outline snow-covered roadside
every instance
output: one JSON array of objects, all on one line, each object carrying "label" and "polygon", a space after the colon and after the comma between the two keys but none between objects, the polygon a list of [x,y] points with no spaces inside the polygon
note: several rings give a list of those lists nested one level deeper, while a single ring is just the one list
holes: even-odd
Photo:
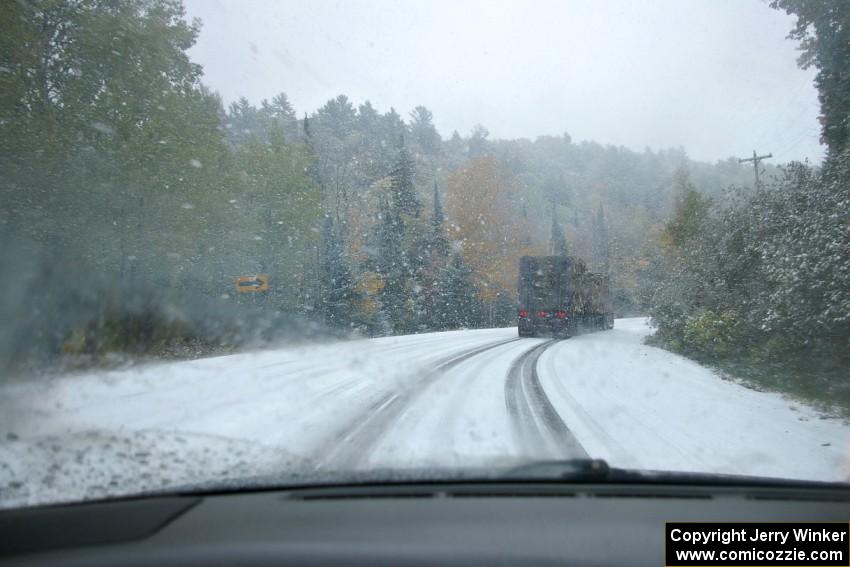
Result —
[{"label": "snow-covered roadside", "polygon": [[171,487],[190,485],[201,479],[248,478],[275,470],[288,470],[303,466],[301,460],[277,448],[252,441],[159,430],[112,432],[104,430],[90,430],[62,435],[48,435],[26,440],[7,438],[0,446],[0,508],[83,499],[95,499],[119,495],[161,490]]},{"label": "snow-covered roadside", "polygon": [[759,392],[719,377],[717,373],[681,356],[642,343],[645,336],[651,332],[645,319],[617,319],[614,331],[578,337],[558,344],[541,355],[539,366],[541,381],[554,406],[590,455],[608,460],[613,465],[631,468],[740,474],[835,481],[850,481],[850,428],[843,420],[828,416],[778,393]]}]

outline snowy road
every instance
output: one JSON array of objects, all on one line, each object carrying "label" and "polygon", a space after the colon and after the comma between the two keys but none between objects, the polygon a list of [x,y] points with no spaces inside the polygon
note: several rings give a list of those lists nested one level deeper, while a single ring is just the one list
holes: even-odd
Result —
[{"label": "snowy road", "polygon": [[613,330],[557,341],[517,338],[515,329],[447,332],[336,343],[148,366],[124,371],[84,375],[31,384],[6,385],[0,388],[0,507],[162,488],[194,481],[259,474],[295,468],[320,471],[490,465],[522,459],[603,458],[614,466],[833,480],[847,480],[850,451],[850,426],[778,395],[754,391],[725,380],[694,362],[641,343],[649,330],[644,319],[620,319]]}]

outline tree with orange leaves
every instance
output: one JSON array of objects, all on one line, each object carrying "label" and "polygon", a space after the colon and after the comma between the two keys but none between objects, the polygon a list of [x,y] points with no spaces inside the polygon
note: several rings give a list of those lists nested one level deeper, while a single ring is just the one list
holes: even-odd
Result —
[{"label": "tree with orange leaves", "polygon": [[522,191],[510,173],[493,157],[486,156],[473,159],[448,176],[446,206],[448,217],[448,233],[451,240],[462,252],[464,261],[472,269],[474,281],[481,299],[488,302],[512,303],[516,292],[518,263],[520,256],[542,252],[531,245],[528,220],[524,214],[520,195]]}]

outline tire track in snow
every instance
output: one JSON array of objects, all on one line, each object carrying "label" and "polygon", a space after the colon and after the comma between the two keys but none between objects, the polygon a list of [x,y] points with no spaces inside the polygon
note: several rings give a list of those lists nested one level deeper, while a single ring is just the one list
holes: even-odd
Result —
[{"label": "tire track in snow", "polygon": [[451,355],[437,362],[431,370],[425,372],[403,392],[389,392],[379,398],[369,406],[364,414],[360,414],[354,421],[347,424],[345,429],[348,431],[341,440],[330,448],[322,455],[317,456],[315,469],[349,470],[354,469],[367,457],[379,442],[384,432],[402,415],[405,410],[425,388],[446,374],[448,370],[473,357],[498,347],[521,340],[516,337],[477,347]]},{"label": "tire track in snow", "polygon": [[[163,426],[173,427],[207,414],[215,413],[221,410],[253,403],[257,391],[245,395],[234,389],[222,389],[217,401],[204,397],[204,403],[187,407],[176,408],[180,411],[151,422],[153,416],[161,416],[159,412],[144,411],[130,412],[124,402],[151,405],[150,397],[153,393],[158,399],[166,399],[170,396],[178,397],[184,392],[205,391],[209,389],[210,376],[206,373],[200,373],[187,380],[182,380],[171,386],[164,386],[158,383],[155,388],[149,385],[133,392],[117,396],[110,396],[106,401],[116,414],[135,414],[136,418],[122,421],[123,426],[137,426],[139,422],[146,427]],[[331,357],[315,363],[313,359],[293,358],[255,365],[251,364],[240,367],[240,372],[250,374],[255,385],[260,381],[266,384],[262,393],[264,398],[276,396],[288,389],[296,388],[309,381],[333,372],[339,365],[339,361]],[[366,354],[373,358],[408,350],[418,350],[425,346],[445,342],[443,337],[373,346]],[[95,409],[103,411],[104,397],[100,396],[88,401],[78,402],[62,409],[65,416],[88,415]],[[356,390],[359,385],[358,380],[346,380],[343,387],[331,386],[327,392],[314,393],[304,402],[307,408],[331,394],[340,394],[347,390]],[[175,363],[194,369],[207,364],[208,358]],[[244,353],[232,356],[248,358]],[[268,352],[259,354],[270,354],[274,351]],[[131,369],[136,373],[140,369]],[[123,371],[111,371],[116,374]]]},{"label": "tire track in snow", "polygon": [[541,450],[558,459],[585,459],[590,456],[577,440],[552,404],[541,385],[537,371],[537,362],[541,354],[558,341],[551,340],[537,346],[516,359],[510,368],[505,384],[505,401],[519,446],[528,449],[528,453],[539,459]]},{"label": "tire track in snow", "polygon": [[[598,420],[594,418],[570,392],[566,385],[559,379],[555,363],[555,356],[548,356],[544,368],[548,371],[544,374],[550,377],[550,381],[554,386],[556,396],[566,403],[568,412],[572,412],[572,418],[577,420],[581,423],[582,427],[587,429],[595,442],[603,445],[607,451],[619,456],[618,461],[628,468],[640,468],[639,461],[623,445],[612,436]],[[562,343],[562,348],[570,348],[575,342]],[[551,353],[556,356],[559,352],[555,350]]]}]

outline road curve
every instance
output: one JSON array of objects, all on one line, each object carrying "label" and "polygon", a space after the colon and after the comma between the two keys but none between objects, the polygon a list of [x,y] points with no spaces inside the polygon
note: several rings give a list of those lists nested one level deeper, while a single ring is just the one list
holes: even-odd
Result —
[{"label": "road curve", "polygon": [[[519,361],[524,361],[531,377],[535,359],[550,342],[539,339],[516,339],[502,342],[480,352],[468,353],[446,364],[433,366],[429,380],[421,381],[415,395],[395,406],[391,414],[393,419],[382,420],[381,427],[364,436],[370,441],[359,445],[356,468],[379,466],[406,468],[434,466],[472,466],[528,458],[572,458],[582,454],[580,447],[562,424],[559,430],[552,425],[551,405],[540,410],[536,404],[546,396],[538,385],[534,398],[521,401],[528,410],[522,416],[536,416],[535,422],[545,427],[545,442],[541,443],[541,437],[514,435],[516,431],[531,432],[530,423],[516,422],[523,417],[509,413],[505,393],[510,393],[512,401],[519,401],[525,389],[514,391],[512,370]],[[548,412],[542,417],[538,416],[539,411]],[[559,440],[558,435],[566,433],[565,438]],[[335,460],[334,465],[339,466],[342,462]]]},{"label": "road curve", "polygon": [[519,338],[508,338],[472,348],[446,356],[433,363],[433,367],[414,377],[415,382],[402,392],[387,392],[362,412],[351,419],[345,435],[330,447],[323,448],[316,460],[315,469],[346,470],[357,468],[364,459],[380,441],[384,431],[392,427],[394,422],[405,410],[430,384],[444,376],[451,369],[472,357],[485,355],[488,351],[519,340]]}]

